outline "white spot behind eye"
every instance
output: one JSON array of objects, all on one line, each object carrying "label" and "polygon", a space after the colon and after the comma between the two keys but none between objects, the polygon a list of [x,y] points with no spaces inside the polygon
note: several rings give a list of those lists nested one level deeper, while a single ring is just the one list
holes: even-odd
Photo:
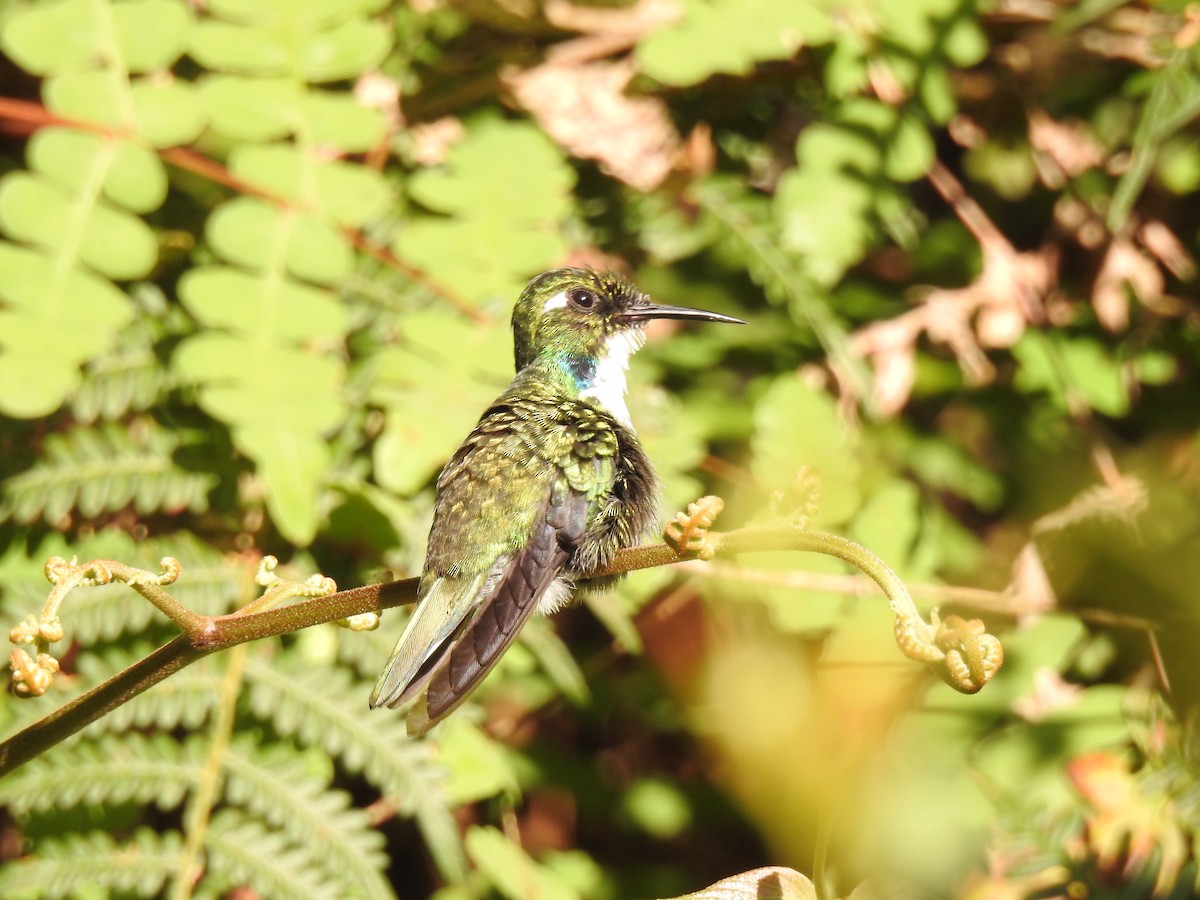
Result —
[{"label": "white spot behind eye", "polygon": [[564,290],[556,294],[543,303],[543,312],[547,312],[554,309],[558,309],[566,307],[568,303],[568,298],[567,291]]}]

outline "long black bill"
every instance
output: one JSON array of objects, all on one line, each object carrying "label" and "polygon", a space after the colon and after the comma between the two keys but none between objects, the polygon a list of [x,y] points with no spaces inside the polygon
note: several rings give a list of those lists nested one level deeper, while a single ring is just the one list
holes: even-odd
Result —
[{"label": "long black bill", "polygon": [[625,310],[621,315],[627,321],[644,321],[654,319],[667,319],[690,320],[734,324],[747,324],[743,320],[717,313],[692,308],[651,303],[641,303]]}]

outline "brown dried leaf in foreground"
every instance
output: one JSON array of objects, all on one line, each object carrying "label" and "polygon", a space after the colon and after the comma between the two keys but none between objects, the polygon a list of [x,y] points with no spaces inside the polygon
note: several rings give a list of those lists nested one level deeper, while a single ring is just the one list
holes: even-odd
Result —
[{"label": "brown dried leaf in foreground", "polygon": [[584,65],[550,63],[508,76],[507,83],[522,106],[529,110],[552,138],[575,156],[596,160],[607,173],[640,190],[651,191],[665,180],[680,152],[681,141],[662,100],[655,97],[632,98],[623,93],[635,69],[628,63],[604,63]]}]

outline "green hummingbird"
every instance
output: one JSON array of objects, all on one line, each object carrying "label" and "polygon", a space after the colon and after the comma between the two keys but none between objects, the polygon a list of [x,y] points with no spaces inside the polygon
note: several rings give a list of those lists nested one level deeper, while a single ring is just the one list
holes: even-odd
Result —
[{"label": "green hummingbird", "polygon": [[654,319],[684,319],[743,324],[739,319],[701,310],[657,304],[617,273],[563,268],[532,278],[514,306],[512,324],[517,374],[506,390],[491,404],[438,477],[434,516],[416,607],[370,697],[370,707],[398,707],[421,695],[408,717],[408,733],[419,736],[454,710],[495,666],[533,612],[553,613],[570,599],[576,579],[609,563],[617,552],[644,539],[657,522],[658,488],[653,468],[635,433],[625,403],[627,364],[643,343],[645,322]]}]

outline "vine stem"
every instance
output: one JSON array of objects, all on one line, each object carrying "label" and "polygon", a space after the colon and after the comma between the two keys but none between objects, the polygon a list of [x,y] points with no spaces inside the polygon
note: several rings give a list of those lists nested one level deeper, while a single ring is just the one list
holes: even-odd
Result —
[{"label": "vine stem", "polygon": [[184,817],[186,841],[177,865],[176,877],[171,890],[171,900],[191,900],[194,887],[202,873],[201,855],[215,803],[220,794],[225,761],[233,735],[236,716],[237,701],[243,681],[248,652],[245,644],[232,649],[228,657],[228,665],[220,683],[216,718],[212,732],[211,744]]},{"label": "vine stem", "polygon": [[[0,778],[12,771],[184,667],[212,653],[241,644],[416,601],[418,578],[356,588],[262,611],[257,601],[232,614],[212,618],[185,611],[163,589],[146,590],[147,584],[130,584],[174,619],[184,633],[95,688],[34,723],[0,744]],[[999,643],[977,619],[966,622],[953,615],[943,623],[923,621],[901,579],[878,557],[857,543],[835,535],[803,530],[791,522],[752,526],[728,532],[704,532],[701,545],[679,549],[666,543],[623,549],[608,567],[589,573],[587,577],[602,577],[697,559],[732,556],[750,552],[786,550],[823,553],[844,560],[871,577],[883,591],[896,618],[896,639],[904,655],[927,664],[959,691],[975,692],[994,675],[1003,658]]]}]

